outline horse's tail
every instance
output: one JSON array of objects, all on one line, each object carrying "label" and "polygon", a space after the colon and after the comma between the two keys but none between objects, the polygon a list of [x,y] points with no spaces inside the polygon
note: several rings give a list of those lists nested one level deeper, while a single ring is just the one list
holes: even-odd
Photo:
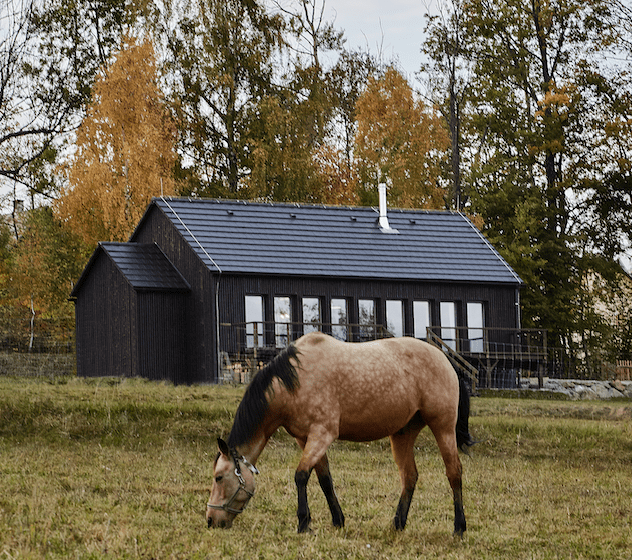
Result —
[{"label": "horse's tail", "polygon": [[469,448],[476,443],[469,432],[470,399],[468,387],[463,379],[459,376],[459,397],[458,412],[456,428],[457,447],[467,454]]}]

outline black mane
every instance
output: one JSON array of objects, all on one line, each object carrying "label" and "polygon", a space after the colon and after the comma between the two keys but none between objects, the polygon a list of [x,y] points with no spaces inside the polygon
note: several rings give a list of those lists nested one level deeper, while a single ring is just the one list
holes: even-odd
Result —
[{"label": "black mane", "polygon": [[236,413],[234,422],[228,440],[228,444],[232,449],[251,440],[264,418],[269,406],[268,396],[272,391],[272,380],[277,377],[288,391],[293,392],[299,385],[298,377],[294,365],[290,362],[290,358],[298,362],[298,351],[295,344],[291,344],[275,357],[272,362],[254,376],[245,393]]}]

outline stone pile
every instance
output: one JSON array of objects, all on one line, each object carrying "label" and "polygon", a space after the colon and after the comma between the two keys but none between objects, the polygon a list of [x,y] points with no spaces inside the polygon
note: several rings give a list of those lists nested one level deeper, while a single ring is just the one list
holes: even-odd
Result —
[{"label": "stone pile", "polygon": [[[632,399],[632,381],[625,381],[613,380],[607,381],[585,380],[555,379],[545,378],[541,391],[566,394],[571,400],[588,400],[601,399],[624,398]],[[521,378],[520,388],[524,390],[540,390],[538,387],[538,378]]]}]

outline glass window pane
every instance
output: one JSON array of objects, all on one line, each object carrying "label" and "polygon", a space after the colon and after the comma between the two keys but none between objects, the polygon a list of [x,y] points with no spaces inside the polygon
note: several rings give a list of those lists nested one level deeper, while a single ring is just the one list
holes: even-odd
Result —
[{"label": "glass window pane", "polygon": [[429,301],[413,301],[414,334],[415,338],[423,339],[427,339],[427,328],[431,326],[430,317],[430,308]]},{"label": "glass window pane", "polygon": [[375,301],[371,299],[360,299],[358,302],[358,307],[359,337],[360,341],[369,340],[374,340],[376,331]]},{"label": "glass window pane", "polygon": [[320,299],[316,297],[304,297],[302,300],[303,324],[304,334],[320,330],[322,321],[321,316]]},{"label": "glass window pane", "polygon": [[470,347],[470,352],[477,353],[482,353],[484,350],[484,321],[483,304],[480,302],[467,302],[467,314],[468,336]]},{"label": "glass window pane", "polygon": [[452,349],[456,350],[456,307],[455,302],[440,302],[440,309],[441,333],[441,339]]},{"label": "glass window pane", "polygon": [[264,337],[263,320],[264,316],[263,305],[263,296],[245,296],[245,311],[246,333],[246,344],[248,348],[259,347],[263,347]]},{"label": "glass window pane", "polygon": [[340,298],[332,298],[331,303],[331,312],[332,334],[337,339],[345,341],[348,340],[347,311],[347,300]]},{"label": "glass window pane", "polygon": [[402,337],[404,334],[404,326],[403,303],[401,300],[386,300],[386,313],[387,329],[390,334],[395,337]]},{"label": "glass window pane", "polygon": [[282,348],[287,346],[290,342],[291,316],[291,304],[290,297],[274,297],[275,343],[276,347]]}]

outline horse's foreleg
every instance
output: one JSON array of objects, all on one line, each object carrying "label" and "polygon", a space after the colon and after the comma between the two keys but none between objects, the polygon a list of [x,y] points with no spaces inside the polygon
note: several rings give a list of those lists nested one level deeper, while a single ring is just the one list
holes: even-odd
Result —
[{"label": "horse's foreleg", "polygon": [[307,471],[297,470],[295,474],[295,483],[297,488],[298,502],[297,512],[298,522],[298,532],[300,533],[310,531],[311,516],[308,503],[307,494],[307,486],[311,470]]},{"label": "horse's foreleg", "polygon": [[421,428],[419,425],[409,425],[401,431],[395,434],[390,437],[392,451],[394,459],[399,469],[402,488],[402,491],[393,522],[395,530],[403,530],[406,525],[409,509],[415,489],[418,478],[418,474],[414,458],[414,442]]},{"label": "horse's foreleg", "polygon": [[317,474],[320,486],[326,498],[332,517],[333,526],[340,528],[344,526],[345,518],[336,495],[335,492],[329,466],[327,455],[325,454],[319,462],[314,467]]},{"label": "horse's foreleg", "polygon": [[436,439],[446,468],[446,474],[453,493],[454,509],[455,513],[454,524],[454,534],[461,537],[466,530],[466,521],[463,507],[462,486],[462,467],[458,453],[456,438],[454,431],[441,432],[433,430]]},{"label": "horse's foreleg", "polygon": [[[297,515],[298,519],[298,533],[310,531],[311,516],[308,503],[307,494],[307,486],[312,469],[316,468],[321,462],[329,446],[336,438],[338,434],[333,434],[321,427],[312,427],[307,440],[296,439],[303,450],[303,453],[295,474],[295,481],[297,489],[298,501]],[[319,481],[323,484],[319,475]],[[333,494],[333,485],[331,485],[332,492]]]}]

